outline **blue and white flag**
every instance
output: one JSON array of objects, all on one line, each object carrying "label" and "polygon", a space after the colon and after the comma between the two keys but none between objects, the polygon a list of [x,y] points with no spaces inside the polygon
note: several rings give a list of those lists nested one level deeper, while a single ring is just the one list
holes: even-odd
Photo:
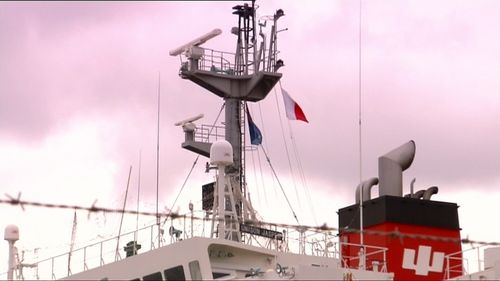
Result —
[{"label": "blue and white flag", "polygon": [[262,142],[262,135],[260,131],[253,121],[250,114],[247,105],[246,109],[248,121],[248,123],[250,135],[251,144],[254,145],[260,145]]}]

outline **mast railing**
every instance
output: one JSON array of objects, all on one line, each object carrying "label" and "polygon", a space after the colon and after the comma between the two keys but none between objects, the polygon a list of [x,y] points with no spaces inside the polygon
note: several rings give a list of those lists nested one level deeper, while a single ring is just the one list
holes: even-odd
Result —
[{"label": "mast railing", "polygon": [[[246,64],[240,66],[240,70],[236,67],[235,60],[236,54],[231,52],[218,51],[216,50],[205,48],[201,48],[203,49],[203,53],[200,59],[197,60],[198,63],[197,68],[198,70],[209,71],[225,75],[243,75],[244,73],[243,69],[247,69],[249,74],[255,73],[256,67],[255,69],[256,64],[260,69],[264,67],[264,63],[268,60],[267,54],[268,50],[265,51],[261,58],[256,61],[258,62],[250,61]],[[187,61],[185,57],[180,56],[181,61],[181,65],[186,65]],[[274,67],[275,66],[266,66],[265,71],[272,72]],[[250,52],[250,54],[252,58],[254,53]]]},{"label": "mast railing", "polygon": [[212,142],[225,139],[225,127],[223,126],[215,126],[203,124],[201,126],[197,128],[195,135],[195,140],[201,142]]}]

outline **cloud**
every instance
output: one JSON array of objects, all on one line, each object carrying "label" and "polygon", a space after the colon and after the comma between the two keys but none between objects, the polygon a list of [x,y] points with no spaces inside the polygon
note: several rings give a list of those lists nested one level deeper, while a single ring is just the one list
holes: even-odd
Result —
[{"label": "cloud", "polygon": [[[110,120],[115,128],[110,153],[118,166],[117,178],[124,179],[131,163],[137,169],[139,150],[143,150],[147,186],[154,195],[156,98],[158,70],[162,72],[162,177],[167,187],[183,179],[172,180],[172,176],[183,173],[191,164],[191,153],[179,149],[183,131],[170,125],[193,114],[206,113],[205,123],[211,123],[223,101],[176,75],[180,64],[176,58],[166,56],[169,50],[215,27],[234,26],[236,17],[228,16],[232,5],[224,3],[172,3],[155,4],[84,3],[78,4],[54,3],[49,5],[13,3],[3,4],[1,35],[12,39],[1,45],[4,63],[0,68],[0,90],[3,94],[0,110],[1,134],[4,139],[34,144],[50,137],[75,117]],[[492,73],[498,72],[498,66],[489,62],[497,56],[498,40],[492,41],[494,15],[484,12],[490,6],[487,2],[462,7],[458,5],[390,1],[377,3],[363,2],[362,58],[363,154],[364,176],[377,175],[376,158],[409,138],[417,141],[417,158],[414,171],[436,181],[494,181],[498,164],[493,153],[499,136],[491,133],[498,129],[498,98],[492,94],[499,86]],[[290,123],[299,148],[305,148],[301,155],[306,175],[334,185],[355,186],[358,180],[357,112],[358,108],[358,2],[335,3],[328,1],[306,6],[296,3],[277,3],[286,13],[279,26],[290,30],[280,34],[280,56],[286,63],[282,84],[303,107],[311,121],[309,125]],[[264,112],[265,138],[275,162],[283,166],[283,172],[288,174],[286,155],[280,135],[276,99],[273,92],[261,104]],[[210,41],[205,46],[232,50],[234,37],[223,28],[224,34]],[[261,14],[271,14],[274,10],[262,5]],[[189,19],[202,17],[204,22],[190,23]],[[168,158],[181,159],[175,166]],[[282,98],[277,90],[278,105]],[[199,13],[208,8],[211,13]]]}]

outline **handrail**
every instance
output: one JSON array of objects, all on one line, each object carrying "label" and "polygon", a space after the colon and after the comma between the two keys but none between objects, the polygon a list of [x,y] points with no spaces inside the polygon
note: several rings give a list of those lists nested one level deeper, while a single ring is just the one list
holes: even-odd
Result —
[{"label": "handrail", "polygon": [[[73,250],[72,253],[76,252],[85,248],[89,248],[99,244],[101,244],[105,243],[109,241],[116,240],[117,237],[112,237],[99,242],[98,242],[82,247]],[[38,263],[44,262],[52,259],[67,255],[70,252],[66,252],[61,254],[44,259],[37,262]],[[138,229],[139,230],[129,232],[121,235],[122,236],[124,236],[135,233],[137,231],[139,231],[153,227],[156,225],[151,225]]]},{"label": "handrail", "polygon": [[[468,274],[469,270],[469,259],[464,258],[464,254],[475,250],[477,254],[476,253],[478,265],[477,271],[481,271],[484,266],[484,261],[480,257],[480,249],[488,246],[486,245],[481,245],[475,247],[473,246],[470,248],[452,253],[445,256],[445,262],[446,266],[445,273],[445,278],[451,278],[451,273],[462,273],[459,275],[464,275]],[[450,265],[450,261],[456,261],[461,263],[453,266]],[[461,269],[455,269],[460,268]]]},{"label": "handrail", "polygon": [[202,124],[201,127],[197,128],[195,136],[195,140],[202,142],[212,142],[221,139],[225,139],[225,127],[223,126],[215,126]]},{"label": "handrail", "polygon": [[[220,51],[207,48],[200,48],[203,50],[203,54],[201,56],[197,61],[198,63],[197,68],[198,70],[209,71],[224,75],[243,75],[243,70],[240,64],[240,69],[237,69],[235,62],[236,60],[236,54],[231,52]],[[248,68],[248,75],[260,70],[265,71],[272,71],[271,67],[267,65],[267,69],[264,69],[264,64],[261,62],[265,62],[269,58],[266,55],[268,50],[265,50],[262,58],[258,62],[250,61],[244,66]],[[184,58],[180,55],[181,63],[181,69],[183,69],[186,62]],[[249,57],[253,57],[253,52],[249,52]],[[256,65],[260,68],[256,69]]]},{"label": "handrail", "polygon": [[[343,242],[339,243],[341,247],[344,246],[352,246],[361,248],[365,249],[364,255],[366,260],[372,259],[372,264],[365,264],[366,269],[373,269],[373,262],[376,261],[382,267],[377,271],[382,272],[387,272],[387,254],[388,248],[384,247],[368,245],[363,245],[352,243]],[[344,267],[355,268],[357,266],[352,266],[347,262],[360,261],[360,256],[358,255],[350,256],[343,254],[342,256],[342,260]],[[381,254],[383,258],[372,258]]]},{"label": "handrail", "polygon": [[[243,234],[247,244],[252,245],[256,244],[261,247],[281,252],[287,252],[306,255],[330,257],[340,259],[342,245],[349,245],[359,247],[363,246],[351,243],[340,243],[336,242],[337,236],[329,231],[301,229],[300,232],[293,228],[283,228],[283,240],[271,240],[257,236],[247,234]],[[68,266],[66,257],[70,253],[65,253],[41,260],[36,263],[36,279],[51,279],[67,277],[69,272],[74,274],[113,262],[118,255],[116,252],[116,241],[117,237],[113,237],[78,248],[72,251],[72,264]],[[123,246],[127,238],[134,239],[133,237],[143,237],[139,241],[143,246],[142,253],[158,248],[154,243],[156,232],[156,223],[121,235]],[[386,256],[387,248],[380,247],[376,246],[364,245],[367,257],[377,260],[380,267],[378,271],[386,272]],[[209,221],[198,222],[193,229],[193,236],[202,237],[209,237],[211,233],[206,233],[199,226]],[[183,221],[188,227],[190,223],[184,221],[184,216],[179,216],[172,220],[172,224],[177,228]],[[186,235],[182,239],[186,239],[191,236],[191,232],[181,227]],[[179,240],[166,241],[162,239],[162,245],[166,243],[175,243]],[[352,260],[356,260],[360,257],[343,257]],[[275,225],[269,225],[270,228],[279,231]],[[143,247],[148,244],[150,247]],[[370,264],[369,268],[374,265]]]}]

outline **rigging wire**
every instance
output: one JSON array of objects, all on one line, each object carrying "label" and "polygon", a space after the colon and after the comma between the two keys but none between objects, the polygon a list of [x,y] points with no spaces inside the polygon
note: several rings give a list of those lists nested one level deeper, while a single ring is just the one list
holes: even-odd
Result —
[{"label": "rigging wire", "polygon": [[255,190],[257,194],[257,198],[258,202],[261,202],[261,198],[259,189],[260,189],[258,184],[257,175],[257,171],[255,163],[256,162],[255,159],[254,151],[252,149],[251,154],[252,159],[253,173],[255,185]]},{"label": "rigging wire", "polygon": [[[291,141],[294,154],[295,158],[296,159],[299,172],[300,180],[301,178],[303,188],[304,188],[309,205],[315,224],[318,224],[316,217],[316,213],[315,210],[314,205],[312,201],[309,188],[306,179],[302,165],[302,163],[298,148],[297,147],[295,139],[292,128],[290,124],[290,120],[288,120],[288,125]],[[280,90],[283,91],[283,88],[281,84],[281,81],[279,81]]]},{"label": "rigging wire", "polygon": [[269,157],[265,150],[263,146],[260,146],[265,155],[271,169],[275,177],[288,204],[291,210],[294,217],[298,224],[300,224],[296,214],[289,200],[277,175],[273,167]]},{"label": "rigging wire", "polygon": [[[255,188],[257,195],[258,202],[261,202],[260,192],[259,191],[259,187],[257,183],[257,172],[255,164],[255,156],[253,147],[251,146],[252,149],[250,150],[251,152],[252,163],[253,167],[253,171],[255,183]],[[249,111],[251,111],[250,108]],[[253,114],[253,112],[250,113]],[[248,106],[247,107],[248,109]]]},{"label": "rigging wire", "polygon": [[[290,132],[292,140],[292,144],[295,155],[297,161],[299,173],[299,175],[301,179],[303,188],[304,188],[311,212],[312,213],[315,224],[318,224],[316,217],[316,213],[315,211],[314,204],[313,204],[310,192],[306,179],[303,169],[301,160],[299,152],[297,148],[295,140],[293,137],[292,132],[290,127]],[[290,126],[290,122],[288,125]]]},{"label": "rigging wire", "polygon": [[285,136],[284,128],[282,123],[281,112],[277,96],[276,87],[274,87],[274,94],[277,108],[278,116],[279,121],[282,133],[283,140],[289,166],[293,184],[296,196],[299,206],[300,209],[301,207],[301,203],[299,199],[296,182],[294,178],[294,174],[289,152],[288,147]]},{"label": "rigging wire", "polygon": [[[171,208],[169,209],[169,213],[165,219],[163,223],[164,226],[166,222],[170,216],[174,207],[188,180],[197,163],[200,156],[201,155],[197,155],[190,170],[181,187],[181,188],[174,201]],[[207,137],[209,137],[211,134],[225,106],[225,101],[222,105],[220,110],[214,122],[211,127]]]},{"label": "rigging wire", "polygon": [[[265,185],[264,176],[262,168],[261,157],[260,152],[257,148],[257,153],[259,165],[259,168],[261,177],[261,181],[263,190],[265,190]],[[263,132],[264,135],[266,135],[264,118],[263,118],[261,105],[262,104],[258,103],[259,111]],[[267,148],[267,142],[264,138],[263,140],[263,144],[260,145],[264,146],[264,144]],[[267,196],[264,196],[266,206],[268,203]],[[275,192],[275,198],[277,198],[277,194],[275,189],[273,189]]]}]

